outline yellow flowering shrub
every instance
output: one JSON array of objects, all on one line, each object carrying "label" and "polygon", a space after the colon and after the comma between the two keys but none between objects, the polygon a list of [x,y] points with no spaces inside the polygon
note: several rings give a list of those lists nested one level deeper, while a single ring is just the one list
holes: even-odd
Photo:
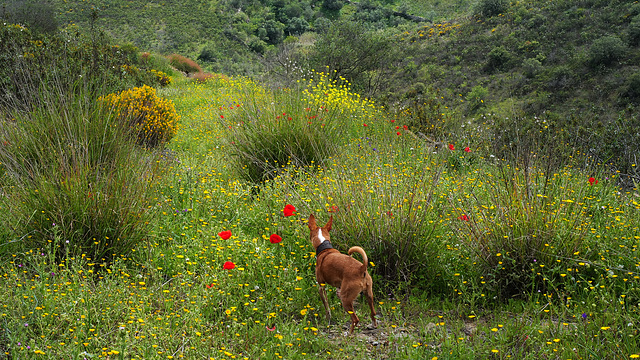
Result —
[{"label": "yellow flowering shrub", "polygon": [[170,84],[171,84],[172,80],[170,76],[165,73],[164,72],[153,69],[152,68],[149,72],[153,75],[158,83],[162,86],[166,86]]},{"label": "yellow flowering shrub", "polygon": [[179,120],[179,116],[176,111],[173,103],[169,100],[158,97],[154,88],[144,85],[145,86],[129,89],[117,94],[110,94],[101,99],[107,106],[111,106],[122,123],[126,124],[133,130],[139,144],[149,147],[153,147],[164,144],[175,136]]}]

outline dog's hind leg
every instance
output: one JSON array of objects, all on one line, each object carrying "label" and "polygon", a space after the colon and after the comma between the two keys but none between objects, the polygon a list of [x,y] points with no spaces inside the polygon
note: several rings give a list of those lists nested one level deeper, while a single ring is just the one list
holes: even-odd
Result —
[{"label": "dog's hind leg", "polygon": [[371,314],[370,314],[373,324],[374,327],[377,327],[376,317],[375,319],[376,313],[374,308],[374,304],[372,286],[371,282],[369,283],[368,283],[366,288],[365,291],[365,295],[367,299],[370,308]]},{"label": "dog's hind leg", "polygon": [[319,284],[319,292],[321,299],[326,311],[327,322],[330,324],[331,320],[331,314],[329,305],[327,300],[326,291],[325,287]]}]

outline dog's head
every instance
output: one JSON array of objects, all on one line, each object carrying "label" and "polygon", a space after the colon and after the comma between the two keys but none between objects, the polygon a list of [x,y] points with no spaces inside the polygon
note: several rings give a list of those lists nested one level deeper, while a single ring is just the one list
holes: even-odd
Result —
[{"label": "dog's head", "polygon": [[311,214],[308,220],[308,226],[310,230],[310,238],[314,249],[317,249],[322,243],[326,241],[330,241],[330,234],[329,234],[332,225],[333,217],[331,216],[327,223],[323,227],[319,227],[316,222],[316,220],[313,214]]}]

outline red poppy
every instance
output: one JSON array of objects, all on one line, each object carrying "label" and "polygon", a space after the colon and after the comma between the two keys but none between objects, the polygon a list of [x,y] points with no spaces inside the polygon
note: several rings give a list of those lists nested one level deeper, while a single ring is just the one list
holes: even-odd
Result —
[{"label": "red poppy", "polygon": [[396,130],[399,130],[401,128],[398,126],[396,126]]},{"label": "red poppy", "polygon": [[225,117],[223,115],[219,115],[221,116],[219,117],[223,119]]},{"label": "red poppy", "polygon": [[270,327],[267,325],[265,326],[268,331],[274,331],[276,330],[276,326],[274,325],[273,324],[272,328],[268,328]]},{"label": "red poppy", "polygon": [[464,214],[459,217],[458,218],[459,220],[468,221],[469,221],[469,217],[465,214]]},{"label": "red poppy", "polygon": [[365,123],[362,125],[365,127],[369,126]]},{"label": "red poppy", "polygon": [[275,234],[272,234],[269,239],[269,241],[273,244],[281,243],[282,239],[279,235]]},{"label": "red poppy", "polygon": [[224,240],[226,240],[230,238],[232,234],[231,231],[227,230],[225,231],[219,232],[218,235]]},{"label": "red poppy", "polygon": [[590,177],[588,180],[589,184],[591,185],[598,184],[598,179],[597,181],[594,177]]},{"label": "red poppy", "polygon": [[211,288],[216,284],[214,283],[213,283],[209,285],[206,285],[206,288]]},{"label": "red poppy", "polygon": [[470,151],[472,150],[468,147],[465,147],[464,151],[468,153],[472,152]]},{"label": "red poppy", "polygon": [[394,123],[396,121],[393,119],[392,118],[391,123]]},{"label": "red poppy", "polygon": [[227,270],[231,270],[235,268],[235,264],[232,262],[230,261],[224,262],[223,269]]},{"label": "red poppy", "polygon": [[408,126],[407,125],[403,125],[403,129],[406,130],[408,130]]},{"label": "red poppy", "polygon": [[283,212],[284,216],[287,217],[294,215],[294,213],[296,210],[296,208],[292,205],[288,204],[284,207]]},{"label": "red poppy", "polygon": [[338,210],[338,206],[332,206],[330,210],[328,211],[331,212],[338,212],[339,208]]},{"label": "red poppy", "polygon": [[393,217],[393,215],[392,211],[387,211],[386,213],[389,217]]},{"label": "red poppy", "polygon": [[397,135],[401,135],[401,133],[399,132],[397,132]]},{"label": "red poppy", "polygon": [[449,144],[448,147],[449,149],[453,151],[454,149],[455,151],[455,148],[453,144]]}]

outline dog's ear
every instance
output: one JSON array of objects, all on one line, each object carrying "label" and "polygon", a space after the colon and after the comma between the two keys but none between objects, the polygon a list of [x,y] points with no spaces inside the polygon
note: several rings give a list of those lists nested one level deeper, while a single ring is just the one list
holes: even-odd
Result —
[{"label": "dog's ear", "polygon": [[332,214],[330,217],[330,218],[326,224],[325,223],[324,229],[328,231],[330,231],[332,226],[333,218]]},{"label": "dog's ear", "polygon": [[308,226],[310,230],[314,230],[317,229],[317,225],[316,220],[313,214],[310,214],[308,221]]}]

